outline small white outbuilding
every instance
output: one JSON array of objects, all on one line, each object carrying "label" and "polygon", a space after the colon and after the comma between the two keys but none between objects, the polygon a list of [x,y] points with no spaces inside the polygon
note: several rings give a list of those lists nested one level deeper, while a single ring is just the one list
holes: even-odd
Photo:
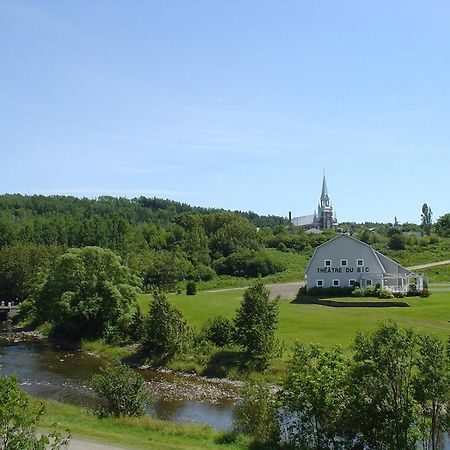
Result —
[{"label": "small white outbuilding", "polygon": [[306,288],[319,287],[327,288],[332,287],[353,287],[357,282],[362,288],[378,285],[394,292],[407,292],[413,284],[415,290],[421,291],[424,287],[425,280],[423,274],[417,274],[402,266],[365,243],[345,234],[342,234],[317,247],[305,271]]}]

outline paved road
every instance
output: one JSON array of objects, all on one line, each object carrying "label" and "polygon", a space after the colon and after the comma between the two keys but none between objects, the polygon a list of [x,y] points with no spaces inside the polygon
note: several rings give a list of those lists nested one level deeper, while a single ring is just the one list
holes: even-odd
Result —
[{"label": "paved road", "polygon": [[[293,299],[295,298],[300,287],[304,286],[306,284],[303,282],[286,282],[288,283],[267,284],[266,286],[270,291],[271,298],[274,298],[279,295],[282,299]],[[244,286],[246,287],[227,288],[211,290],[207,292],[219,292],[245,290],[250,286]]]},{"label": "paved road", "polygon": [[303,282],[288,282],[290,283],[269,284],[265,286],[270,290],[271,296],[273,298],[279,295],[282,299],[292,299],[296,298],[299,288],[306,284]]},{"label": "paved road", "polygon": [[424,264],[408,267],[409,270],[415,270],[438,266],[442,265],[446,265],[450,264],[450,260],[447,260],[438,262]]}]

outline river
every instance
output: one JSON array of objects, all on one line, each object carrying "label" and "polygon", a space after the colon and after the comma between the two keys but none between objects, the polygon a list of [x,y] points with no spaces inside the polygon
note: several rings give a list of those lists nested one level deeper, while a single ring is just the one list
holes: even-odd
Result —
[{"label": "river", "polygon": [[[33,396],[62,401],[89,407],[95,406],[96,402],[95,394],[89,386],[89,381],[107,362],[99,357],[79,351],[56,351],[47,343],[19,343],[12,345],[0,346],[0,375],[8,376],[16,373],[21,389]],[[210,380],[186,375],[174,374],[169,371],[139,370],[146,381],[146,385],[155,398],[149,409],[148,414],[160,419],[209,425],[218,430],[227,430],[231,428],[234,414],[234,406],[238,388],[234,384],[219,380]]]}]

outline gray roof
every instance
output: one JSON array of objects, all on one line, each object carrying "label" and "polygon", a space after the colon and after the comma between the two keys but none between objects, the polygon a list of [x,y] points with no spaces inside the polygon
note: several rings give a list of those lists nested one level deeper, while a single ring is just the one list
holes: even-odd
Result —
[{"label": "gray roof", "polygon": [[292,224],[296,226],[305,226],[312,225],[314,222],[314,215],[305,215],[307,216],[302,216],[293,218],[292,220]]},{"label": "gray roof", "polygon": [[394,273],[406,275],[413,274],[410,270],[402,266],[398,263],[386,256],[382,254],[369,245],[353,237],[346,234],[341,234],[337,236],[316,247],[312,256],[305,270],[305,274],[307,272],[316,253],[319,247],[327,246],[331,242],[338,239],[349,239],[369,248],[372,252],[379,263],[385,274],[386,273]]}]

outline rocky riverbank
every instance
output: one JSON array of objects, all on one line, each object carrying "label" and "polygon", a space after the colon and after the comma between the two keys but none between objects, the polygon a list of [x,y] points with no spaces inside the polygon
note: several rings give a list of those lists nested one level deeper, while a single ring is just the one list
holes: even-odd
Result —
[{"label": "rocky riverbank", "polygon": [[[146,386],[155,398],[166,400],[194,400],[216,404],[226,400],[235,401],[240,398],[240,391],[244,382],[232,380],[204,377],[199,375],[179,372],[175,372],[165,368],[160,368],[156,369],[144,366],[138,368],[146,380]],[[148,378],[148,374],[151,374],[150,381]]]},{"label": "rocky riverbank", "polygon": [[28,343],[33,343],[44,341],[47,337],[38,331],[28,331],[23,329],[19,327],[12,327],[1,331],[0,334],[0,345],[11,345],[25,342]]}]

